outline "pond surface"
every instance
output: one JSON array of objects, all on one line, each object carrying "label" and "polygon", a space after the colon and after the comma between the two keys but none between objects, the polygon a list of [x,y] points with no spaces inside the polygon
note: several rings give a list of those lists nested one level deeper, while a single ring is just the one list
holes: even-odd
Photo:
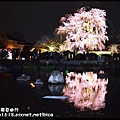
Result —
[{"label": "pond surface", "polygon": [[[92,71],[84,71],[80,72],[70,71],[66,69],[66,70],[60,72],[63,72],[65,78],[66,84],[48,84],[47,81],[51,73],[52,72],[40,73],[40,71],[24,71],[18,70],[10,72],[6,72],[0,73],[0,113],[5,113],[7,112],[2,110],[4,109],[2,108],[11,110],[11,108],[13,108],[15,113],[38,113],[42,114],[42,117],[53,117],[57,118],[59,117],[64,118],[62,117],[73,118],[71,117],[78,118],[76,117],[83,118],[90,118],[97,117],[105,118],[120,117],[120,75],[119,77],[120,72],[118,71],[110,72],[112,71],[105,71],[105,76],[103,76],[99,77],[97,73]],[[23,73],[30,76],[30,81],[26,82],[27,81],[19,82],[15,79],[22,74],[24,74]],[[35,81],[38,77],[39,78],[45,83],[42,85],[37,85],[33,87],[30,83]],[[64,99],[42,98],[46,96],[66,96],[69,98]],[[95,83],[96,79],[98,81]],[[10,112],[12,111],[8,111],[8,113]],[[17,109],[17,111],[14,110]],[[77,81],[79,80],[80,82]]]}]

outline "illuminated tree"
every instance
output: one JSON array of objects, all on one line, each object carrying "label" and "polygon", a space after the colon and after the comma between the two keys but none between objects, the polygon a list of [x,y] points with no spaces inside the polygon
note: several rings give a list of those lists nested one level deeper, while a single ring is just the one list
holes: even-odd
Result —
[{"label": "illuminated tree", "polygon": [[77,50],[78,52],[81,51],[86,50],[84,51],[91,50],[101,50],[105,49],[105,42],[108,41],[108,38],[106,34],[107,34],[106,29],[107,29],[106,20],[105,18],[106,14],[105,10],[95,9],[97,8],[87,9],[87,7],[83,7],[80,9],[78,9],[76,13],[73,14],[75,15],[70,14],[66,14],[65,17],[61,17],[60,22],[61,24],[57,30],[56,34],[59,35],[65,33],[66,37],[65,44],[66,42],[67,48],[65,48],[71,51]]},{"label": "illuminated tree", "polygon": [[108,51],[110,51],[112,53],[118,53],[120,50],[119,46],[120,46],[119,44],[111,44],[111,45],[107,47]]},{"label": "illuminated tree", "polygon": [[57,39],[49,37],[50,36],[44,35],[46,36],[42,36],[40,41],[37,41],[34,45],[35,48],[38,49],[36,48],[41,49],[45,49],[50,52],[53,52],[58,51],[58,53],[61,45],[61,43],[59,43]]}]

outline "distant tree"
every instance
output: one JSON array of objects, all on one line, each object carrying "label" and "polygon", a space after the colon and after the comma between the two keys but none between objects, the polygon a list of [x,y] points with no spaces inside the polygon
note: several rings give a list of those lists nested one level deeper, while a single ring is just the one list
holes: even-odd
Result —
[{"label": "distant tree", "polygon": [[61,45],[61,44],[56,38],[52,38],[49,36],[45,35],[41,37],[41,39],[34,44],[34,47],[39,49],[43,48],[41,49],[46,49],[48,51],[53,51],[51,52],[59,51],[59,49]]},{"label": "distant tree", "polygon": [[112,53],[116,53],[120,52],[120,44],[111,44],[111,45],[107,47],[107,50],[111,52]]}]

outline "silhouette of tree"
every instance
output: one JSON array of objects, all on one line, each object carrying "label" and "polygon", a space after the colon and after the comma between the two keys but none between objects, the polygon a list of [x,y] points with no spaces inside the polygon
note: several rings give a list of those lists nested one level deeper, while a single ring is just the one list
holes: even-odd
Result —
[{"label": "silhouette of tree", "polygon": [[0,48],[2,49],[6,48],[8,43],[7,40],[6,32],[4,31],[0,31]]}]

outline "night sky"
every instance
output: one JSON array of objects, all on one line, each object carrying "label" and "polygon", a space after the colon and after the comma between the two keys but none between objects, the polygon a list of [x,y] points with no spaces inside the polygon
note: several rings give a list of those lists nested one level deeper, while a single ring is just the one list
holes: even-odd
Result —
[{"label": "night sky", "polygon": [[34,42],[35,41],[40,40],[41,36],[44,35],[53,35],[54,30],[59,26],[59,21],[61,17],[65,16],[65,14],[68,14],[76,12],[77,9],[79,9],[84,6],[88,6],[96,8],[98,8],[106,10],[107,18],[107,19],[111,25],[115,27],[119,27],[120,25],[120,2],[116,1],[103,1],[105,2],[99,1],[74,1],[75,2],[71,1],[4,1],[0,2],[0,30],[2,31],[6,31],[10,33],[17,32],[22,32],[24,36],[26,41],[30,42]]}]

